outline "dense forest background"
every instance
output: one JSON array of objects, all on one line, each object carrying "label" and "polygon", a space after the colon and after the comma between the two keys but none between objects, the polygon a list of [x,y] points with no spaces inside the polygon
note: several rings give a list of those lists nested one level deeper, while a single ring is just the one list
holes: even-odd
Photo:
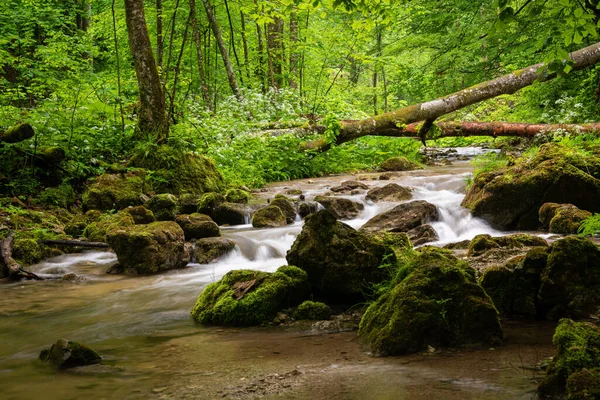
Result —
[{"label": "dense forest background", "polygon": [[[418,141],[389,138],[364,138],[320,154],[297,152],[297,145],[305,136],[263,134],[266,128],[284,128],[308,123],[335,124],[339,120],[358,119],[442,96],[541,61],[548,65],[547,73],[558,73],[561,78],[529,87],[514,95],[502,96],[464,109],[445,118],[455,120],[579,123],[597,120],[600,66],[572,72],[567,53],[597,41],[599,12],[595,0],[452,1],[436,0],[398,1],[262,1],[158,0],[144,2],[146,21],[165,99],[170,131],[167,144],[213,157],[229,184],[256,187],[268,182],[364,168],[401,150],[408,153],[418,148]],[[105,1],[5,0],[0,5],[0,127],[7,128],[21,122],[31,122],[37,134],[31,141],[0,147],[2,177],[3,193],[11,195],[26,195],[38,192],[41,186],[76,185],[135,154],[150,155],[159,143],[152,135],[135,134],[139,108],[139,89],[128,39],[125,9],[130,2]],[[38,153],[55,146],[65,151],[65,162],[58,168],[39,169]]]}]

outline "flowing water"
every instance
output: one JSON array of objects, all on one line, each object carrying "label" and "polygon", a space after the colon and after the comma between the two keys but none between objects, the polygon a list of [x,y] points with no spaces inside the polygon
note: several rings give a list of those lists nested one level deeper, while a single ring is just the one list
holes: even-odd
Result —
[{"label": "flowing water", "polygon": [[[111,252],[93,252],[57,257],[31,267],[33,272],[48,276],[73,272],[85,279],[71,282],[56,280],[2,284],[0,292],[0,399],[56,399],[221,398],[251,398],[258,395],[270,398],[367,399],[530,399],[535,391],[534,374],[525,367],[541,361],[552,353],[551,341],[552,325],[512,325],[507,328],[508,342],[502,348],[436,352],[405,357],[373,358],[361,350],[354,332],[315,335],[308,329],[224,329],[196,326],[188,315],[201,289],[233,269],[245,268],[272,271],[286,263],[285,254],[302,228],[302,221],[283,228],[255,230],[249,225],[222,228],[224,235],[236,241],[237,247],[226,259],[211,265],[190,264],[187,268],[156,276],[132,277],[105,274],[106,269],[117,261]],[[438,245],[470,238],[482,233],[502,235],[460,206],[467,178],[472,175],[471,165],[464,163],[403,173],[389,181],[365,181],[371,188],[393,182],[413,188],[413,198],[427,200],[440,208],[441,220],[432,224],[439,235]],[[58,373],[35,360],[40,350],[59,338],[66,338],[87,343],[104,356],[102,365],[75,369],[67,373]],[[265,198],[290,188],[300,188],[308,200],[353,176],[338,176],[269,185]],[[397,205],[393,203],[365,203],[364,193],[347,197],[364,203],[365,208],[358,218],[345,222],[357,229],[372,217]]]}]

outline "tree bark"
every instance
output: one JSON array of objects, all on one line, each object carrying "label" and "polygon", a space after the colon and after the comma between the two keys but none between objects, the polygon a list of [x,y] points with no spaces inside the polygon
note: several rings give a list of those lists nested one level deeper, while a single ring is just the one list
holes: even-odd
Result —
[{"label": "tree bark", "polygon": [[202,49],[202,43],[198,26],[196,11],[196,5],[195,0],[190,0],[189,3],[191,16],[192,32],[194,41],[196,46],[196,50],[198,66],[198,72],[200,81],[202,96],[206,106],[210,109],[211,105],[210,89],[209,88],[208,83],[204,69],[204,57]]},{"label": "tree bark", "polygon": [[284,21],[281,18],[275,17],[275,21],[267,25],[267,49],[270,60],[270,65],[272,69],[272,75],[271,80],[277,88],[283,88],[283,52],[282,45]]},{"label": "tree bark", "polygon": [[289,30],[290,32],[290,77],[289,84],[290,88],[296,89],[298,88],[297,77],[298,73],[299,55],[297,50],[299,34],[298,18],[297,14],[294,10],[290,16]]},{"label": "tree bark", "polygon": [[4,132],[0,132],[0,142],[11,143],[17,143],[25,140],[30,138],[34,136],[34,129],[30,124],[26,123],[22,123],[12,127],[8,129]]},{"label": "tree bark", "polygon": [[158,142],[162,142],[168,137],[169,127],[166,112],[165,98],[153,53],[144,13],[143,0],[125,0],[126,21],[128,30],[129,45],[133,60],[139,89],[140,104],[138,116],[137,138],[146,136],[155,138]]},{"label": "tree bark", "polygon": [[[536,81],[545,81],[555,78],[555,74],[538,73],[546,64],[539,63],[480,84],[462,90],[438,99],[412,105],[393,111],[359,121],[343,122],[335,143],[340,144],[368,135],[385,135],[411,123],[427,120],[433,120],[441,116],[460,109],[466,106],[504,94],[512,94],[523,88],[532,84]],[[573,63],[572,70],[580,70],[600,62],[600,42],[571,53],[570,58]],[[324,138],[306,144],[305,148],[323,150],[329,146]]]},{"label": "tree bark", "polygon": [[157,63],[158,67],[162,67],[163,63],[163,52],[164,48],[163,29],[163,9],[162,0],[156,0],[156,14],[157,46],[156,55],[157,53]]},{"label": "tree bark", "polygon": [[250,78],[249,69],[249,53],[246,33],[246,29],[245,16],[243,12],[244,11],[240,11],[241,27],[241,34],[243,47],[244,59],[244,68],[248,79]]},{"label": "tree bark", "polygon": [[209,0],[202,0],[210,26],[212,30],[224,63],[229,84],[233,93],[238,99],[242,98],[241,94],[234,72],[228,52],[222,37],[221,29],[211,7]]}]

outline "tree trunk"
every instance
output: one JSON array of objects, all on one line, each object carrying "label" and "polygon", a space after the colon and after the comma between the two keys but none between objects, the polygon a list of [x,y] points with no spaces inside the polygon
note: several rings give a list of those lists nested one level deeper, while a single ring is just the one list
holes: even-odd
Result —
[{"label": "tree trunk", "polygon": [[244,11],[240,11],[241,25],[241,32],[243,48],[244,56],[244,68],[248,79],[250,78],[249,71],[249,55],[247,39],[246,32],[245,16],[243,12]]},{"label": "tree trunk", "polygon": [[284,21],[281,18],[275,17],[275,21],[267,25],[267,48],[270,61],[270,65],[272,65],[272,80],[274,81],[277,88],[283,88],[283,52],[282,45]]},{"label": "tree trunk", "polygon": [[221,29],[211,7],[209,0],[202,0],[204,5],[208,20],[216,41],[224,63],[225,65],[227,77],[232,91],[237,98],[241,99],[241,94],[234,72],[228,52],[222,37]]},{"label": "tree trunk", "polygon": [[198,66],[198,70],[202,94],[202,96],[206,106],[210,109],[211,107],[211,102],[210,91],[206,77],[204,69],[204,56],[202,50],[202,44],[199,31],[197,18],[196,11],[196,5],[195,0],[190,0],[189,2],[191,15],[190,15],[192,27],[193,38],[196,46],[196,50]]},{"label": "tree trunk", "polygon": [[133,60],[139,89],[140,102],[137,131],[139,137],[147,136],[156,138],[159,143],[168,138],[169,126],[166,113],[165,98],[153,53],[144,13],[143,0],[125,0],[126,21],[128,30],[129,45]]},{"label": "tree trunk", "polygon": [[164,40],[163,37],[163,11],[162,0],[156,0],[156,16],[157,44],[157,48],[156,52],[157,56],[157,63],[158,67],[162,67],[163,63]]},{"label": "tree trunk", "polygon": [[263,34],[261,29],[260,24],[256,23],[257,35],[257,39],[258,63],[255,72],[260,81],[263,88],[263,92],[265,91],[267,86],[266,82],[266,77],[264,67],[264,51]]},{"label": "tree trunk", "polygon": [[78,7],[76,19],[76,24],[79,29],[85,32],[89,29],[91,21],[91,2],[83,0],[85,1],[79,1],[77,4]]},{"label": "tree trunk", "polygon": [[[538,73],[546,64],[539,63],[480,84],[462,90],[444,97],[423,103],[419,103],[363,120],[350,122],[342,122],[342,127],[334,143],[341,144],[367,135],[383,135],[411,123],[428,120],[434,120],[439,117],[473,104],[504,94],[512,94],[523,88],[532,84],[536,81],[544,81],[556,78],[555,74]],[[573,63],[572,70],[578,70],[583,69],[600,62],[600,42],[569,54]],[[307,149],[325,149],[329,146],[324,139],[305,144]],[[421,132],[422,135],[427,132]]]},{"label": "tree trunk", "polygon": [[243,81],[243,74],[240,65],[239,59],[236,48],[235,43],[235,38],[234,29],[230,12],[227,0],[224,0],[224,2],[228,19],[230,30],[230,42],[231,48],[233,52],[239,76],[240,81],[242,88],[244,84]]},{"label": "tree trunk", "polygon": [[299,59],[299,55],[297,50],[299,33],[298,30],[298,19],[297,15],[295,11],[293,11],[290,16],[290,22],[289,26],[290,34],[290,77],[289,84],[290,88],[297,89],[298,87],[297,79]]}]

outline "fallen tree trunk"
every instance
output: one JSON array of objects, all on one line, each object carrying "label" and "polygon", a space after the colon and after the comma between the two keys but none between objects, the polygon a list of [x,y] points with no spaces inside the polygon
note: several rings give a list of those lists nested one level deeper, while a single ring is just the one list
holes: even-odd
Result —
[{"label": "fallen tree trunk", "polygon": [[30,124],[26,123],[22,123],[12,127],[8,129],[4,132],[0,133],[0,142],[11,143],[17,143],[25,140],[30,138],[34,136],[34,129]]},{"label": "fallen tree trunk", "polygon": [[[537,72],[544,67],[545,63],[539,63],[477,85],[462,90],[444,97],[427,102],[416,104],[370,118],[358,121],[341,123],[341,128],[334,142],[338,145],[364,136],[375,135],[385,136],[387,133],[402,129],[407,125],[415,122],[426,121],[430,124],[437,118],[465,107],[503,94],[512,94],[536,81],[546,81],[554,78],[556,75]],[[580,70],[592,66],[600,61],[600,42],[570,53],[570,59],[573,63],[572,70]],[[325,138],[305,144],[305,149],[325,150],[330,146]],[[425,140],[426,129],[420,132],[421,140]]]},{"label": "fallen tree trunk", "polygon": [[41,278],[35,274],[24,270],[19,263],[16,262],[12,257],[12,247],[14,240],[14,232],[10,232],[7,238],[0,241],[0,278],[7,278],[11,280],[31,279],[38,280],[44,280]]},{"label": "fallen tree trunk", "polygon": [[101,248],[109,248],[109,244],[102,242],[91,242],[76,240],[40,240],[37,242],[44,245],[59,246],[75,246],[80,247]]}]

